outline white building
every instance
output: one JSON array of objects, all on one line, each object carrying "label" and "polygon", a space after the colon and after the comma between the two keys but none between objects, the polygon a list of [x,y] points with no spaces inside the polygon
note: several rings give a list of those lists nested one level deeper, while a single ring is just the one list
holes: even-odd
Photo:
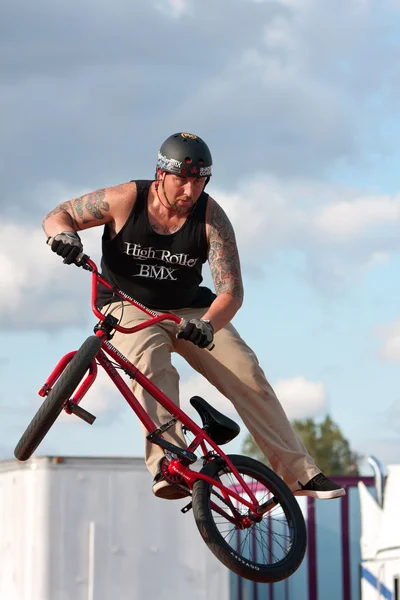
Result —
[{"label": "white building", "polygon": [[385,488],[381,478],[348,476],[337,479],[348,491],[339,501],[326,502],[300,498],[308,529],[308,551],[300,568],[290,579],[274,584],[257,584],[232,575],[208,550],[197,530],[192,513],[182,514],[180,510],[188,501],[166,501],[155,498],[151,492],[151,478],[141,458],[103,458],[35,457],[24,463],[0,460],[0,600],[154,600],[284,600],[399,600],[400,552],[400,465],[389,466]]},{"label": "white building", "polygon": [[191,511],[184,515],[180,510],[186,504],[185,500],[171,502],[155,498],[151,491],[151,479],[142,459],[124,458],[74,458],[35,457],[23,464],[13,460],[0,462],[0,600],[153,600],[229,600],[229,571],[217,561],[200,537]]},{"label": "white building", "polygon": [[361,573],[361,600],[400,600],[400,465],[393,465],[388,467],[388,474],[382,494],[376,500],[360,481],[359,485],[361,510],[361,552],[362,556]]}]

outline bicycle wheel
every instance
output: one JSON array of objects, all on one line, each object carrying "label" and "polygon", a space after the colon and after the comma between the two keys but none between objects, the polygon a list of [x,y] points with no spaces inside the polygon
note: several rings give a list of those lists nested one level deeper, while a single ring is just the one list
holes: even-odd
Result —
[{"label": "bicycle wheel", "polygon": [[15,457],[21,461],[27,461],[39,445],[57,418],[85,375],[92,361],[98,352],[101,346],[101,339],[96,336],[90,336],[85,341],[68,364],[45,399],[20,439],[14,451]]},{"label": "bicycle wheel", "polygon": [[[216,557],[229,569],[240,576],[254,581],[266,583],[283,580],[296,571],[304,557],[307,544],[306,526],[299,504],[288,487],[277,474],[260,462],[248,457],[237,455],[228,455],[231,461],[261,504],[267,503],[270,508],[264,515],[254,519],[254,515],[250,515],[247,507],[231,497],[225,498],[217,487],[200,479],[196,481],[193,487],[192,505],[195,520],[200,533],[206,544]],[[249,497],[229,468],[220,458],[205,465],[201,472],[221,482],[224,486],[233,488],[241,496],[250,502]]]}]

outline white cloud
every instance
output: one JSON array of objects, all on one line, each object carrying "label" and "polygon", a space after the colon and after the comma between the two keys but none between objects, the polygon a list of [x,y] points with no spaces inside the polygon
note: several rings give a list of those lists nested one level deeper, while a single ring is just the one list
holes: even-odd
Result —
[{"label": "white cloud", "polygon": [[277,0],[282,4],[298,10],[307,6],[308,5],[312,4],[312,0]]},{"label": "white cloud", "polygon": [[291,8],[297,9],[297,10],[305,6],[311,2],[313,1],[311,0],[253,0],[254,3],[259,4],[279,4],[290,7]]},{"label": "white cloud", "polygon": [[[339,159],[344,162],[349,158],[354,164],[364,152],[365,122],[367,122],[370,139],[376,137],[375,150],[383,146],[376,127],[380,119],[369,118],[372,105],[368,102],[375,94],[381,80],[387,83],[387,70],[393,69],[384,58],[389,49],[366,2],[339,0],[323,3],[316,0],[286,0],[279,2],[268,2],[264,9],[248,6],[249,20],[254,27],[260,25],[262,29],[244,44],[237,43],[233,59],[223,70],[203,84],[196,95],[184,101],[181,111],[185,119],[194,111],[199,120],[199,127],[204,129],[211,125],[212,137],[226,139],[227,127],[234,127],[236,137],[241,143],[235,146],[232,164],[238,166],[236,173],[254,171],[254,165],[265,165],[270,172],[283,174],[288,178],[301,174],[318,172],[319,176]],[[218,147],[219,168],[227,153]],[[371,68],[375,69],[375,81],[370,78]],[[204,106],[212,106],[213,110],[204,111]],[[394,71],[392,81],[397,81]],[[231,165],[230,176],[234,175]],[[378,69],[384,63],[385,69]]]},{"label": "white cloud", "polygon": [[243,264],[249,269],[260,266],[259,256],[264,256],[264,262],[283,250],[295,250],[304,257],[304,267],[300,275],[305,278],[316,288],[330,292],[339,290],[363,275],[366,269],[376,268],[388,261],[393,253],[400,250],[400,196],[382,196],[330,183],[325,184],[308,181],[288,181],[275,177],[261,177],[241,183],[237,191],[228,194],[218,190],[212,190],[212,194],[225,210],[234,225]]},{"label": "white cloud", "polygon": [[[328,405],[327,392],[322,383],[308,380],[304,377],[300,376],[295,378],[279,380],[273,386],[278,398],[290,419],[299,419],[323,415],[327,410]],[[182,409],[193,412],[194,410],[189,403],[190,396],[198,395],[203,398],[218,410],[235,420],[241,422],[241,420],[232,403],[215,389],[202,375],[194,374],[180,384],[180,396]]]},{"label": "white cloud", "polygon": [[197,395],[203,398],[215,408],[221,412],[236,420],[241,421],[232,403],[224,396],[202,376],[197,374],[194,374],[180,384],[180,400],[182,408],[193,413],[194,409],[190,405],[189,400],[192,396]]},{"label": "white cloud", "polygon": [[[355,275],[388,261],[393,252],[400,248],[400,198],[363,193],[354,189],[308,182],[284,181],[275,177],[259,177],[249,181],[243,181],[236,191],[228,194],[222,190],[209,190],[226,211],[235,228],[245,275],[260,267],[259,256],[272,259],[274,253],[294,249],[304,254],[306,267],[302,275],[319,288],[329,285],[329,291],[353,281]],[[72,266],[67,267],[45,244],[45,236],[42,229],[5,221],[2,227],[2,246],[0,250],[0,276],[3,284],[0,290],[0,316],[4,328],[55,327],[73,323],[77,325],[90,314],[90,274]],[[73,190],[58,182],[48,182],[40,185],[34,193],[48,208],[83,191]],[[80,232],[85,251],[99,264],[102,228],[98,227]],[[385,226],[385,235],[375,235],[381,226]]]},{"label": "white cloud", "polygon": [[173,17],[178,18],[188,11],[189,4],[188,0],[160,0],[155,3],[155,7],[163,13]]},{"label": "white cloud", "polygon": [[31,196],[37,205],[43,209],[43,216],[53,208],[59,204],[80,196],[89,191],[86,189],[76,187],[72,187],[64,182],[54,179],[50,179],[45,181],[39,182],[31,192]]},{"label": "white cloud", "polygon": [[345,238],[351,238],[362,235],[366,230],[382,223],[388,223],[397,222],[400,226],[400,196],[388,197],[390,196],[371,196],[373,195],[340,202],[326,207],[316,214],[314,222],[316,229],[329,235]]},{"label": "white cloud", "polygon": [[[108,425],[117,418],[126,406],[126,402],[112,381],[102,368],[99,367],[97,377],[95,381],[85,396],[82,401],[81,406],[92,414],[97,418],[96,423],[97,426]],[[78,418],[74,415],[69,415],[63,410],[59,419],[61,423],[72,425],[77,423]],[[128,379],[120,372],[125,380]]]},{"label": "white cloud", "polygon": [[[41,227],[22,225],[9,221],[2,222],[2,245],[0,251],[0,276],[2,283],[0,290],[0,319],[4,330],[10,327],[14,329],[61,326],[72,322],[78,325],[86,316],[90,308],[90,275],[72,265],[64,265],[61,258],[54,254],[46,244],[46,237]],[[101,247],[101,228],[95,228],[80,233],[85,252],[98,261]],[[50,194],[49,190],[54,190],[53,184],[45,188],[54,199],[53,206],[66,199],[76,197],[72,190],[64,195]]]},{"label": "white cloud", "polygon": [[372,253],[369,258],[369,260],[366,264],[367,267],[373,267],[379,265],[386,264],[389,260],[391,255],[387,252],[377,251],[376,252],[372,252]]},{"label": "white cloud", "polygon": [[168,0],[168,2],[172,9],[174,13],[178,16],[182,14],[187,10],[188,6],[188,0]]},{"label": "white cloud", "polygon": [[296,244],[305,245],[312,239],[336,246],[361,241],[379,225],[394,225],[395,229],[400,229],[400,196],[381,196],[330,182],[325,184],[311,181],[287,181],[276,177],[260,176],[251,180],[243,181],[236,192],[227,194],[222,190],[217,190],[213,195],[226,211],[235,226],[238,236],[245,247],[254,247],[254,243],[263,242],[272,247]]},{"label": "white cloud", "polygon": [[382,358],[387,362],[400,363],[400,318],[388,326],[386,326],[381,328],[381,332],[385,339],[384,340],[380,353]]},{"label": "white cloud", "polygon": [[322,415],[327,411],[328,403],[327,392],[323,383],[311,381],[302,376],[293,378],[278,380],[273,387],[289,419],[302,419]]},{"label": "white cloud", "polygon": [[[3,171],[8,174],[10,192],[15,198],[15,188],[30,177],[29,184],[50,172],[65,173],[65,155],[68,159],[67,172],[78,181],[104,173],[112,180],[132,168],[147,169],[149,152],[166,126],[196,128],[212,145],[219,169],[232,179],[244,172],[250,176],[256,164],[287,178],[306,173],[322,175],[337,162],[350,157],[354,165],[364,153],[365,131],[378,154],[388,139],[381,134],[381,119],[371,111],[390,116],[387,100],[396,89],[396,61],[386,59],[392,55],[392,37],[373,12],[360,9],[368,3],[357,1],[279,0],[258,4],[239,0],[221,0],[206,4],[184,0],[156,0],[128,6],[123,0],[114,3],[86,2],[81,21],[73,19],[78,3],[71,1],[62,13],[53,10],[49,21],[48,3],[38,1],[33,11],[30,3],[25,0],[22,20],[11,5],[3,17],[7,32],[18,32],[4,37],[4,53],[8,59],[4,72],[6,80],[21,78],[20,85],[5,85],[2,96],[7,113]],[[162,110],[154,110],[153,101],[161,84],[163,91]],[[113,156],[101,146],[105,133],[113,140]],[[112,42],[93,52],[95,41],[112,36]],[[146,43],[146,32],[150,26],[158,45]],[[240,142],[227,152],[227,140],[232,139],[232,131]],[[184,16],[184,27],[177,28],[172,15]],[[13,176],[22,163],[24,167],[24,179]],[[376,91],[384,82],[384,91],[377,102]],[[53,152],[61,138],[64,152]],[[35,148],[35,152],[21,155],[21,148]],[[183,87],[181,81],[183,68],[189,78]],[[154,10],[155,5],[172,19]],[[103,80],[112,81],[104,91]],[[141,143],[131,145],[132,136]],[[73,37],[75,42],[72,50],[69,41]],[[209,37],[204,45],[204,31]]]},{"label": "white cloud", "polygon": [[289,21],[286,18],[278,16],[273,19],[265,30],[264,41],[267,47],[274,49],[277,48],[283,48],[290,51],[294,50],[294,46],[295,42],[291,25]]}]

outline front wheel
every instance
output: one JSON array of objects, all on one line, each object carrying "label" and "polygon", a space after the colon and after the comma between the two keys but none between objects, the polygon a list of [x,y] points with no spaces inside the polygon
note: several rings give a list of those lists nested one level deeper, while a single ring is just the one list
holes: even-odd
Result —
[{"label": "front wheel", "polygon": [[14,454],[17,459],[21,461],[27,461],[39,445],[57,418],[85,375],[101,346],[101,339],[96,336],[90,336],[85,341],[68,364],[45,399],[22,436],[14,450]]},{"label": "front wheel", "polygon": [[[257,582],[268,583],[285,579],[295,572],[303,560],[307,544],[306,528],[302,512],[296,499],[288,487],[278,475],[265,465],[251,458],[238,455],[227,456],[261,504],[270,508],[262,517],[255,517],[245,505],[225,494],[217,487],[201,479],[197,480],[193,487],[192,503],[195,520],[200,533],[208,547],[225,566],[240,576]],[[220,459],[216,459],[207,464],[201,471],[236,492],[250,502],[250,498],[225,462]]]}]

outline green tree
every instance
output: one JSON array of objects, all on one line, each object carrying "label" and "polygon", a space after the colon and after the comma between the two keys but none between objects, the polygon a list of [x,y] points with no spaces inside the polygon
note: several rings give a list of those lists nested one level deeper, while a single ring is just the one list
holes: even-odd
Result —
[{"label": "green tree", "polygon": [[[359,475],[359,463],[362,456],[351,450],[349,442],[343,435],[338,425],[332,420],[330,416],[326,416],[322,422],[317,422],[313,419],[297,420],[292,421],[292,426],[314,460],[323,473],[328,476],[337,475]],[[243,443],[243,452],[267,464],[270,464],[251,436],[248,434]]]},{"label": "green tree", "polygon": [[256,443],[253,437],[248,433],[244,440],[242,447],[242,451],[245,455],[250,456],[267,465],[271,467],[270,463]]}]

